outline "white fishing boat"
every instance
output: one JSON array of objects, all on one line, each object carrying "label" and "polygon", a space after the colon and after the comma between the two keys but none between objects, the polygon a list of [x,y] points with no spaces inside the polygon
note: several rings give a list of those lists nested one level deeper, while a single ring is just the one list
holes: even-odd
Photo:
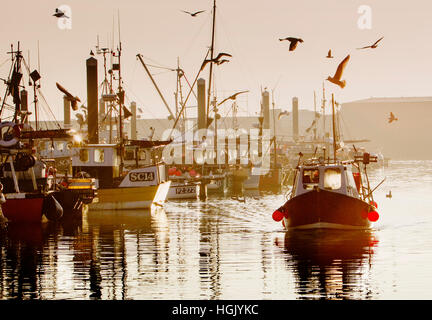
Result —
[{"label": "white fishing boat", "polygon": [[98,201],[89,205],[89,210],[112,210],[135,209],[146,209],[150,208],[154,205],[163,206],[166,200],[171,182],[166,179],[165,172],[165,165],[162,163],[152,163],[149,158],[149,165],[141,165],[132,169],[125,169],[120,167],[121,159],[119,152],[119,146],[116,144],[90,144],[75,148],[72,159],[72,169],[75,177],[84,176],[90,176],[95,178],[98,191]]}]

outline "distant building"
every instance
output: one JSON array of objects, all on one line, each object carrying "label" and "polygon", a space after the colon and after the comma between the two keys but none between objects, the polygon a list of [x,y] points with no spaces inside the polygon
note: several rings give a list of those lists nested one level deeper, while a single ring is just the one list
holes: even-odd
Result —
[{"label": "distant building", "polygon": [[[392,159],[414,159],[419,160],[432,159],[432,136],[431,132],[432,116],[432,97],[401,97],[399,98],[372,98],[345,103],[341,105],[342,130],[345,139],[355,139],[364,138],[370,140],[370,142],[362,144],[369,150],[376,152],[381,151],[385,157]],[[389,123],[388,120],[391,111],[398,120]]]}]

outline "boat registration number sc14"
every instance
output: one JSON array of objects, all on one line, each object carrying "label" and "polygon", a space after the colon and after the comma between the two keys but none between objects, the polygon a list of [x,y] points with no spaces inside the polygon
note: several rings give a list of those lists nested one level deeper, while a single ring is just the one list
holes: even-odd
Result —
[{"label": "boat registration number sc14", "polygon": [[131,172],[129,175],[129,179],[131,182],[144,181],[153,181],[155,177],[154,176],[154,172]]}]

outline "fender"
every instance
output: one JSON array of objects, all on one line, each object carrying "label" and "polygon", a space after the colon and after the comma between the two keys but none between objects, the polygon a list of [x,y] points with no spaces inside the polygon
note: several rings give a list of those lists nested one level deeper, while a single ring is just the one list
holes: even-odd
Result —
[{"label": "fender", "polygon": [[[15,135],[11,140],[7,141],[3,140],[0,140],[0,146],[3,147],[11,147],[15,145],[19,142],[19,137]],[[0,132],[4,127],[8,127],[12,128],[14,133],[16,134],[17,133],[16,126],[18,125],[13,122],[3,122],[1,123],[0,124]]]}]

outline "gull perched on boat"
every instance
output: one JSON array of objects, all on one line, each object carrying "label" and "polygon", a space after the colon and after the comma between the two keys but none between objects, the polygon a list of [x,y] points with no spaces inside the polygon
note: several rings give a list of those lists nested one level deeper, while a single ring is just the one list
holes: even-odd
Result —
[{"label": "gull perched on boat", "polygon": [[226,98],[219,103],[218,106],[222,104],[228,100],[235,100],[238,95],[244,93],[249,92],[249,90],[245,91],[238,92]]},{"label": "gull perched on boat", "polygon": [[346,81],[341,79],[344,69],[345,68],[347,64],[349,59],[350,59],[350,55],[348,55],[338,66],[338,67],[333,77],[328,76],[327,80],[337,85],[342,88],[344,88],[346,85]]},{"label": "gull perched on boat", "polygon": [[290,42],[289,51],[294,51],[296,49],[298,42],[303,43],[304,41],[300,38],[290,37],[289,37],[282,39],[280,37],[279,41],[289,40],[288,41]]},{"label": "gull perched on boat", "polygon": [[394,114],[391,112],[390,113],[390,117],[389,115],[388,123],[390,123],[394,121],[396,121],[399,119],[397,118],[396,118]]},{"label": "gull perched on boat", "polygon": [[373,49],[377,48],[378,44],[384,37],[382,37],[373,44],[369,46],[367,46],[360,48],[356,48],[359,49],[364,49],[369,48]]},{"label": "gull perched on boat", "polygon": [[328,58],[334,58],[332,55],[331,50],[331,48],[328,52],[327,56],[325,57]]},{"label": "gull perched on boat", "polygon": [[58,18],[68,18],[70,17],[66,16],[64,12],[57,8],[55,10],[55,14],[52,15]]},{"label": "gull perched on boat", "polygon": [[56,83],[57,88],[62,92],[64,93],[68,101],[69,100],[71,102],[71,106],[74,111],[76,111],[78,108],[77,102],[81,102],[81,100],[76,95],[75,97],[70,93],[62,86],[58,83]]},{"label": "gull perched on boat", "polygon": [[205,10],[199,11],[193,13],[186,11],[182,10],[183,12],[188,14],[192,16],[192,17],[196,17],[199,13],[205,12]]},{"label": "gull perched on boat", "polygon": [[284,116],[288,116],[289,114],[289,112],[287,111],[284,111],[280,112],[278,116],[278,120],[279,120]]},{"label": "gull perched on boat", "polygon": [[[232,57],[232,55],[227,53],[222,53],[224,52],[220,53],[214,58],[212,59],[205,59],[201,67],[201,69],[202,71],[207,64],[207,63],[212,62],[217,64],[221,64],[223,60],[220,60],[223,56]],[[225,58],[224,60],[226,60]],[[228,60],[227,62],[229,62]]]}]

